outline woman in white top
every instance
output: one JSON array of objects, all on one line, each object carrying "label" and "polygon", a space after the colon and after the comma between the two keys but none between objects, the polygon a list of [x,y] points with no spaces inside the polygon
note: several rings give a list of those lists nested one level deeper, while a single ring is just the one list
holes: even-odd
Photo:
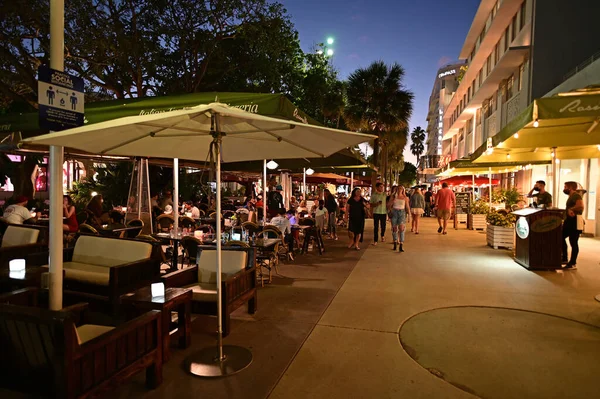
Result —
[{"label": "woman in white top", "polygon": [[[387,206],[388,210],[391,214],[392,229],[392,233],[394,241],[394,252],[397,248],[399,243],[399,251],[404,252],[403,246],[405,234],[405,225],[410,215],[409,199],[406,195],[404,186],[393,186],[391,195]],[[398,235],[398,230],[400,230],[400,235]]]}]

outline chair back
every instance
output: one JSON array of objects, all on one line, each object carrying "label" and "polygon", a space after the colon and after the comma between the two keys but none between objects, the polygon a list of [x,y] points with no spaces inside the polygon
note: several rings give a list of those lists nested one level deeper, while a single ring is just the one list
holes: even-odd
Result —
[{"label": "chair back", "polygon": [[251,236],[260,232],[260,227],[255,223],[251,221],[247,221],[243,223],[242,224],[242,228],[247,231],[247,233]]},{"label": "chair back", "polygon": [[275,226],[265,226],[262,231],[262,234],[263,238],[275,238],[282,239],[283,235],[281,231]]},{"label": "chair back", "polygon": [[215,212],[213,212],[209,214],[209,218],[213,219],[216,218],[217,213]]},{"label": "chair back", "polygon": [[193,218],[186,216],[181,216],[179,220],[179,226],[183,228],[194,228],[196,224],[195,220]]},{"label": "chair back", "polygon": [[79,229],[78,231],[80,234],[93,235],[99,236],[100,235],[97,229],[86,223],[84,223],[79,225]]},{"label": "chair back", "polygon": [[[247,248],[231,246],[222,248],[221,256],[222,258],[222,275],[232,275],[244,269],[254,266],[255,258],[255,253],[253,248]],[[197,259],[198,273],[198,281],[204,283],[215,284],[217,279],[216,266],[216,248],[208,248],[205,246],[200,248],[199,258]]]},{"label": "chair back", "polygon": [[137,227],[134,229],[128,230],[123,233],[125,233],[124,237],[127,238],[136,238],[141,232],[143,228],[143,226],[131,226],[133,227]]},{"label": "chair back", "polygon": [[204,210],[203,209],[199,209],[199,215],[201,218],[205,217],[206,214]]},{"label": "chair back", "polygon": [[156,218],[156,220],[159,230],[163,232],[168,232],[172,229],[174,224],[174,220],[173,216],[165,214],[162,214]]},{"label": "chair back", "polygon": [[1,246],[2,248],[19,246],[31,244],[35,244],[38,240],[40,231],[37,229],[11,225],[9,225],[6,230],[3,236]]},{"label": "chair back", "polygon": [[82,211],[78,213],[77,212],[76,217],[78,224],[81,224],[86,223],[86,222],[88,218],[88,214],[86,211]]},{"label": "chair back", "polygon": [[0,365],[0,387],[25,393],[47,395],[51,392],[55,397],[65,397],[67,392],[56,392],[66,386],[66,360],[67,344],[76,341],[75,332],[75,325],[67,312],[58,312],[37,308],[2,304],[0,308],[0,323],[3,327],[0,331],[0,351],[2,358]]},{"label": "chair back", "polygon": [[143,228],[145,224],[144,223],[141,219],[135,218],[137,219],[133,219],[127,222],[127,227],[141,227]]}]

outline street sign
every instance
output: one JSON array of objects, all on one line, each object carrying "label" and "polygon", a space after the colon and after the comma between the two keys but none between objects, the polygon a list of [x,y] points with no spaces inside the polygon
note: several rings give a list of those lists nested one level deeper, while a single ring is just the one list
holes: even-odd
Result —
[{"label": "street sign", "polygon": [[40,128],[54,131],[58,131],[80,126],[84,124],[84,84],[83,79],[63,72],[52,69],[42,64],[38,69],[38,90],[39,122]]}]

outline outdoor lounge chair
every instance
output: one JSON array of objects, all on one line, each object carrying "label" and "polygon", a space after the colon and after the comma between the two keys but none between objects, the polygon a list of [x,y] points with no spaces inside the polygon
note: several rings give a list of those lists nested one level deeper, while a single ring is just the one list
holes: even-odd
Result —
[{"label": "outdoor lounge chair", "polygon": [[10,260],[22,258],[26,258],[29,254],[42,251],[47,248],[47,245],[41,242],[40,228],[12,225],[9,224],[2,238],[0,249],[0,267],[7,267]]},{"label": "outdoor lounge chair", "polygon": [[160,311],[152,311],[116,327],[87,324],[86,315],[87,304],[78,304],[59,311],[54,311],[28,306],[17,306],[13,303],[22,302],[23,292],[16,292],[2,296],[0,308],[0,351],[2,358],[0,365],[0,388],[33,395],[37,397],[76,398],[92,397],[112,389],[124,380],[145,369],[148,388],[155,388],[162,383],[162,347]]},{"label": "outdoor lounge chair", "polygon": [[[230,247],[222,247],[222,282],[221,291],[223,307],[222,317],[223,327],[223,335],[227,336],[230,331],[230,314],[246,302],[248,306],[248,313],[253,314],[257,311],[257,299],[255,257],[255,252],[254,248]],[[217,290],[215,264],[216,266],[216,248],[205,246],[200,247],[196,266],[182,269],[163,276],[162,280],[166,287],[184,287],[193,289],[192,313],[211,315],[217,315]]]}]

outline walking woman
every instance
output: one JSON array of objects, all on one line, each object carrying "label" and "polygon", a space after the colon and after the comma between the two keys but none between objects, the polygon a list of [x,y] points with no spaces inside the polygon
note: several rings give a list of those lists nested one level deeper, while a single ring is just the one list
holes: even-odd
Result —
[{"label": "walking woman", "polygon": [[345,217],[348,221],[348,230],[350,237],[350,241],[348,248],[354,247],[356,250],[360,250],[359,245],[364,229],[366,214],[365,208],[366,202],[362,196],[360,188],[355,188],[352,192],[351,196],[348,200],[346,206],[346,212]]},{"label": "walking woman", "polygon": [[[391,213],[392,231],[394,242],[394,251],[396,250],[399,244],[399,251],[404,252],[403,246],[405,234],[405,225],[410,213],[410,207],[408,198],[406,195],[404,186],[393,186],[388,207]],[[401,234],[397,234],[399,230]]]},{"label": "walking woman", "polygon": [[425,200],[420,188],[416,187],[413,193],[410,198],[410,206],[412,218],[411,231],[415,233],[415,234],[419,234],[419,225],[420,219],[424,212],[425,206]]}]

